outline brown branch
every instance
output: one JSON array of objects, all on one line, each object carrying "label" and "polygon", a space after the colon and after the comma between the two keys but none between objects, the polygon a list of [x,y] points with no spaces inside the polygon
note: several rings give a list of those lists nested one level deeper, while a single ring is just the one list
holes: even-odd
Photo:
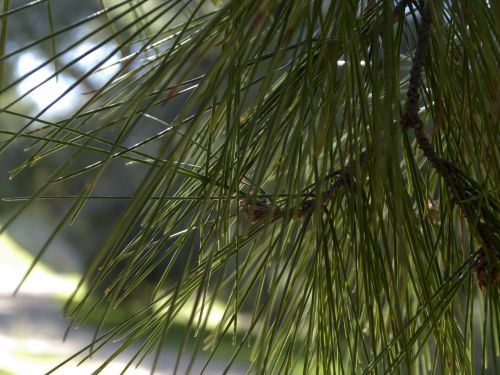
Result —
[{"label": "brown branch", "polygon": [[402,126],[406,128],[421,128],[422,122],[418,115],[419,89],[420,89],[422,72],[428,47],[432,20],[429,3],[427,2],[422,12],[421,22],[418,31],[418,39],[416,51],[412,63],[412,67],[410,73],[410,78],[407,96],[408,97],[406,110],[401,119]]},{"label": "brown branch", "polygon": [[[500,285],[498,266],[500,258],[498,246],[500,239],[500,228],[494,224],[498,224],[494,215],[483,201],[479,207],[471,198],[481,195],[477,183],[470,178],[451,162],[440,157],[435,151],[423,130],[423,123],[418,114],[419,104],[419,92],[422,82],[422,72],[429,43],[432,21],[430,1],[427,1],[421,15],[421,21],[418,31],[418,42],[410,73],[410,80],[408,89],[406,110],[402,116],[400,121],[403,128],[413,128],[418,146],[422,151],[433,167],[443,178],[454,199],[463,211],[469,223],[476,226],[476,234],[483,245],[480,251],[482,255],[476,263],[475,269],[480,287],[484,288],[488,280],[493,287]],[[497,202],[492,198],[494,208],[498,206]],[[493,223],[488,222],[490,219]]]},{"label": "brown branch", "polygon": [[[321,195],[320,199],[314,198],[306,199],[296,206],[288,209],[278,207],[274,207],[268,204],[265,200],[247,197],[240,199],[239,204],[239,209],[252,224],[269,218],[272,222],[284,217],[289,220],[292,219],[301,219],[311,214],[318,207],[326,208],[329,203],[334,197],[336,192],[353,181],[354,160],[351,163],[340,171],[328,176],[336,175],[335,179]],[[368,157],[373,152],[372,147],[361,153],[359,161],[360,165],[364,166]]]}]

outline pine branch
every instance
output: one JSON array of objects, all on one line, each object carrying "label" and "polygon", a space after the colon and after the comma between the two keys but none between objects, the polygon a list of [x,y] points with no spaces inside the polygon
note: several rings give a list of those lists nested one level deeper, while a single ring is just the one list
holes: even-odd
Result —
[{"label": "pine branch", "polygon": [[422,83],[422,73],[428,48],[431,31],[432,18],[429,0],[422,11],[420,27],[418,29],[418,42],[410,73],[410,80],[408,89],[406,110],[401,118],[401,124],[404,129],[413,128],[415,133],[417,144],[433,167],[444,180],[455,201],[464,212],[473,233],[475,229],[476,236],[483,245],[475,261],[475,268],[480,286],[483,290],[488,281],[493,287],[500,286],[500,274],[499,270],[500,254],[500,222],[495,212],[499,212],[500,206],[493,196],[480,200],[479,208],[473,199],[481,196],[479,184],[459,169],[456,165],[437,154],[423,130],[423,122],[419,116],[419,93]]},{"label": "pine branch", "polygon": [[[341,188],[349,185],[353,182],[355,161],[353,160],[350,164],[341,170],[330,174],[327,177],[335,176],[334,180],[325,191],[322,192],[320,199],[316,198],[306,199],[298,205],[289,209],[278,207],[271,207],[265,200],[249,197],[241,198],[238,206],[248,220],[253,223],[258,222],[270,217],[272,222],[284,217],[288,220],[295,219],[302,219],[312,214],[317,207],[321,207],[326,208],[335,195]],[[370,148],[362,152],[359,159],[359,163],[362,169],[366,163],[368,156],[373,153],[373,148]]]}]

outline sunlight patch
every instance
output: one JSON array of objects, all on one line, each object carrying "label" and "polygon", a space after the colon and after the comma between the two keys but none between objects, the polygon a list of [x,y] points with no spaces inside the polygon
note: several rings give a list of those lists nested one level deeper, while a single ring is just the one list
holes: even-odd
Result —
[{"label": "sunlight patch", "polygon": [[46,113],[66,113],[70,111],[80,99],[78,94],[73,91],[68,92],[61,98],[57,100],[69,88],[74,81],[64,73],[60,73],[57,78],[55,76],[51,78],[54,74],[54,67],[51,63],[41,67],[45,60],[38,54],[31,52],[26,52],[20,55],[17,63],[16,72],[19,77],[27,75],[17,86],[18,94],[25,95],[30,100],[36,104],[40,111],[50,106],[52,107]]},{"label": "sunlight patch", "polygon": [[[33,256],[24,249],[5,233],[0,236],[0,296],[5,295],[11,295],[20,282],[33,261]],[[24,295],[44,295],[55,296],[61,298],[68,298],[75,289],[79,281],[79,275],[75,274],[58,274],[51,270],[43,264],[37,264],[20,289],[20,293]]]}]

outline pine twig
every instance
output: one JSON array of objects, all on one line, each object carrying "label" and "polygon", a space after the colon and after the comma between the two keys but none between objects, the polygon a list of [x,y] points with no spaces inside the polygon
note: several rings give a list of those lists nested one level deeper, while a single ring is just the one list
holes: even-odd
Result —
[{"label": "pine twig", "polygon": [[406,110],[400,120],[403,129],[413,128],[415,133],[418,146],[422,151],[433,167],[443,178],[454,199],[463,211],[471,227],[475,227],[476,235],[483,246],[475,263],[475,269],[480,286],[482,290],[488,282],[492,287],[500,286],[500,274],[499,270],[500,254],[500,222],[488,204],[499,213],[500,204],[491,196],[487,201],[481,200],[479,208],[472,198],[482,195],[478,184],[451,162],[438,155],[423,130],[423,122],[418,115],[419,105],[419,91],[422,84],[422,72],[428,48],[431,30],[432,20],[430,1],[427,1],[422,12],[420,25],[418,29],[418,42],[410,73],[410,80],[408,89]]},{"label": "pine twig", "polygon": [[[247,197],[240,199],[239,204],[240,210],[250,222],[255,223],[270,217],[271,221],[275,221],[285,216],[288,220],[293,219],[300,219],[312,214],[315,208],[319,206],[326,208],[335,195],[335,193],[343,187],[352,182],[353,178],[354,160],[339,172],[332,173],[326,177],[336,176],[334,180],[322,194],[320,199],[316,198],[306,199],[298,205],[289,209],[277,207],[273,207],[269,205],[263,199],[254,199],[253,201]],[[372,147],[361,153],[359,161],[362,168],[364,166],[369,156],[372,152]]]}]

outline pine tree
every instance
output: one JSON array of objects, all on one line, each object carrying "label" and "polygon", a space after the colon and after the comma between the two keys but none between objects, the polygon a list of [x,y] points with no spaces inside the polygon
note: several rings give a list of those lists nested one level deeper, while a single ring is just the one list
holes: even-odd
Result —
[{"label": "pine tree", "polygon": [[[325,1],[288,0],[102,1],[102,10],[62,28],[51,27],[48,35],[34,40],[31,45],[50,44],[51,57],[46,60],[60,74],[73,66],[61,57],[69,47],[57,45],[58,37],[89,23],[91,32],[77,37],[75,45],[97,35],[103,44],[113,41],[114,49],[78,79],[75,87],[112,63],[111,57],[121,53],[116,73],[104,84],[87,94],[85,102],[61,121],[46,121],[43,115],[56,101],[32,117],[15,107],[22,95],[2,102],[2,113],[24,120],[16,129],[4,129],[0,153],[30,141],[27,158],[11,172],[11,178],[31,167],[36,170],[51,155],[61,155],[47,179],[29,197],[3,198],[22,202],[15,213],[0,230],[4,230],[33,203],[49,198],[71,202],[53,235],[70,222],[77,226],[89,201],[123,198],[126,205],[82,278],[84,298],[70,298],[64,311],[77,324],[84,323],[95,310],[102,314],[88,356],[117,338],[123,339],[117,355],[134,343],[141,343],[131,366],[150,354],[157,361],[183,306],[191,307],[175,370],[181,358],[194,359],[205,350],[210,360],[228,336],[234,342],[227,368],[250,346],[249,370],[254,373],[474,373],[485,370],[500,374],[500,269],[499,136],[500,92],[499,5],[496,1],[403,0]],[[100,195],[100,184],[122,166],[137,178],[134,194],[126,197]],[[0,43],[2,68],[26,49],[22,46],[7,52],[7,22],[11,17],[43,4],[51,5],[47,0],[13,8],[4,0]],[[103,329],[109,313],[139,295],[144,296],[144,305],[110,330]],[[0,87],[4,94],[22,84],[32,73],[10,81],[3,74]],[[210,310],[223,301],[223,313],[215,328],[209,325]],[[57,195],[56,186],[77,186],[80,193]],[[38,260],[54,236],[41,246]]]}]

